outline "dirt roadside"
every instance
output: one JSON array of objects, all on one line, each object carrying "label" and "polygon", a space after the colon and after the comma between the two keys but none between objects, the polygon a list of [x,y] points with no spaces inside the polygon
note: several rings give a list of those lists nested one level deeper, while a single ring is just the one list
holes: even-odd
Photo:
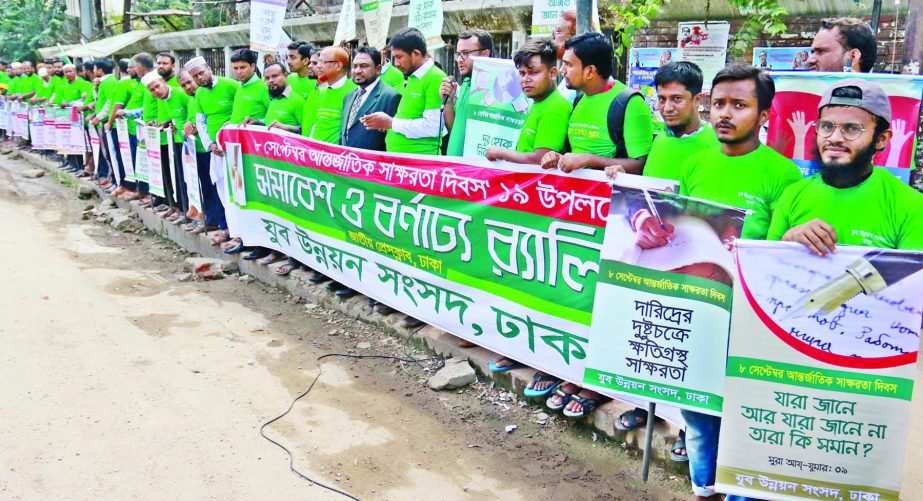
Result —
[{"label": "dirt roadside", "polygon": [[[127,235],[80,219],[86,204],[75,199],[71,190],[48,179],[23,179],[19,174],[28,164],[0,156],[0,234],[7,236],[0,259],[0,420],[0,498],[100,498],[260,499],[276,496],[298,499],[339,499],[289,473],[285,454],[258,436],[259,425],[284,410],[317,373],[316,357],[328,352],[429,357],[380,330],[320,307],[311,308],[276,290],[231,279],[205,283],[176,281],[186,253],[172,244],[148,235]],[[544,425],[535,424],[535,410],[482,383],[456,392],[431,392],[417,364],[367,360],[329,359],[323,365],[324,375],[311,393],[268,433],[294,451],[296,466],[310,476],[365,499],[578,499],[672,500],[688,498],[686,481],[655,469],[648,485],[640,482],[640,461],[618,444],[591,440],[588,432],[556,418]],[[519,426],[512,434],[503,430],[509,423]],[[372,348],[356,349],[359,342],[369,342]]]}]

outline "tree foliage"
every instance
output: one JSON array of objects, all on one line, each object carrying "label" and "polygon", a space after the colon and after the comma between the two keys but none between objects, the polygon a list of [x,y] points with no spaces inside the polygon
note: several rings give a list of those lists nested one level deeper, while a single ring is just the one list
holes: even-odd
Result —
[{"label": "tree foliage", "polygon": [[52,46],[58,43],[73,43],[65,41],[73,38],[73,23],[66,20],[65,13],[65,0],[4,0],[3,7],[0,11],[0,56],[10,60],[37,59],[36,48]]},{"label": "tree foliage", "polygon": [[[778,0],[723,0],[739,8],[746,16],[744,21],[729,43],[729,51],[736,56],[746,54],[752,47],[754,41],[764,33],[770,36],[786,33],[787,29],[784,21],[787,11],[781,7]],[[650,25],[652,19],[659,15],[670,0],[616,0],[610,7],[617,26],[623,26],[620,35],[621,46],[616,49],[620,55],[631,44],[631,39],[640,30]],[[708,19],[711,0],[705,2],[705,18]]]}]

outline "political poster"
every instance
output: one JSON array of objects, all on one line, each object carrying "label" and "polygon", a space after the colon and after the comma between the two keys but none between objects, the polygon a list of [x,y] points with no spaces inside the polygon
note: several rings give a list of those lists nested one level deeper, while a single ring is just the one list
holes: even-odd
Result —
[{"label": "political poster", "polygon": [[892,113],[891,123],[892,139],[885,149],[873,157],[874,166],[884,167],[905,182],[909,182],[910,172],[914,165],[914,136],[918,126],[921,100],[923,93],[923,76],[862,73],[772,72],[776,91],[771,107],[767,135],[767,144],[795,162],[806,176],[816,173],[816,168],[813,164],[816,132],[814,127],[818,118],[818,105],[825,89],[839,80],[847,78],[859,78],[872,81],[880,86],[889,99]]},{"label": "political poster", "polygon": [[199,181],[195,143],[195,138],[190,136],[185,139],[182,150],[182,161],[183,179],[186,184],[186,191],[190,206],[200,212],[204,212],[201,200],[201,189]]},{"label": "political poster", "polygon": [[381,49],[387,42],[393,6],[393,0],[360,0],[363,20],[365,28],[367,42],[369,46]]},{"label": "political poster", "polygon": [[479,57],[473,57],[474,64],[469,91],[468,114],[465,135],[464,156],[485,158],[487,149],[491,146],[497,146],[509,149],[515,149],[530,106],[530,100],[521,89],[519,74],[511,60]]},{"label": "political poster", "polygon": [[752,66],[773,71],[809,71],[809,67],[807,62],[811,54],[812,49],[809,47],[754,47],[753,52]]},{"label": "political poster", "polygon": [[123,118],[120,118],[115,120],[117,136],[117,145],[125,172],[126,181],[133,182],[137,181],[135,173],[134,163],[132,159],[132,151],[130,137],[127,120]]},{"label": "political poster", "polygon": [[420,30],[426,40],[428,50],[434,50],[446,46],[442,38],[443,22],[443,10],[441,0],[410,0],[408,18],[408,26],[416,28]]},{"label": "political poster", "polygon": [[0,130],[7,130],[8,126],[8,115],[9,105],[6,99],[0,96]]},{"label": "political poster", "polygon": [[287,0],[250,0],[250,50],[274,53],[279,44],[287,4]]},{"label": "political poster", "polygon": [[[226,207],[231,235],[240,235],[248,245],[261,246],[285,253],[353,289],[444,330],[526,364],[571,381],[582,381],[590,334],[590,323],[604,229],[612,191],[603,173],[589,170],[563,174],[533,166],[498,165],[481,159],[394,154],[355,149],[315,141],[272,128],[224,126],[218,139],[226,154],[239,147],[241,161],[237,167],[224,163],[224,179],[242,180],[243,188],[235,194],[226,180],[218,190],[234,197]],[[229,174],[236,167],[242,175]]]},{"label": "political poster", "polygon": [[703,92],[710,91],[711,82],[716,74],[725,67],[730,28],[730,24],[726,22],[680,22],[678,28],[678,52],[679,60],[692,62],[698,65],[703,73]]},{"label": "political poster", "polygon": [[[87,132],[89,139],[90,149],[91,147],[94,165],[98,166],[100,165],[101,145],[100,139],[97,130],[93,127],[88,127]],[[52,129],[49,129],[49,133]]]},{"label": "political poster", "polygon": [[737,242],[737,267],[717,476],[717,491],[772,500],[859,500],[898,501],[900,490],[923,313],[923,253],[843,246],[824,258],[816,257],[796,242]]},{"label": "political poster", "polygon": [[724,365],[731,308],[734,270],[731,244],[741,233],[745,211],[681,196],[669,191],[615,184],[613,192],[602,251],[584,382],[585,386],[614,397],[628,396],[713,415],[722,414]]},{"label": "political poster", "polygon": [[31,139],[31,149],[36,150],[41,150],[46,149],[45,138],[44,118],[45,110],[43,107],[37,107],[30,110],[30,121],[29,123]]},{"label": "political poster", "polygon": [[145,134],[144,149],[145,147],[147,170],[147,179],[150,193],[159,197],[165,197],[165,189],[161,161],[161,154],[160,141],[161,133],[158,128],[149,126],[144,128]]},{"label": "political poster", "polygon": [[84,119],[83,112],[79,111],[78,107],[74,106],[66,108],[64,114],[69,132],[70,133],[66,136],[68,141],[65,146],[68,154],[81,154],[85,152],[86,148],[86,142],[84,132]]},{"label": "political poster", "polygon": [[338,45],[345,42],[357,39],[356,30],[356,13],[355,0],[344,0],[341,6],[340,14],[335,33],[333,44]]},{"label": "political poster", "polygon": [[663,119],[657,111],[657,100],[656,87],[654,83],[655,76],[659,68],[676,60],[677,49],[673,47],[657,47],[655,48],[631,48],[629,54],[628,83],[629,87],[637,89],[644,98],[651,112],[655,130],[663,130]]},{"label": "political poster", "polygon": [[[564,12],[576,10],[576,0],[534,0],[533,5],[532,17],[531,36],[552,36],[555,27]],[[598,32],[600,27],[597,0],[592,0],[592,29]]]},{"label": "political poster", "polygon": [[137,125],[136,135],[137,141],[135,149],[135,177],[137,182],[146,183],[149,181],[148,170],[148,164],[146,142],[147,133],[146,130],[148,128],[139,121]]}]

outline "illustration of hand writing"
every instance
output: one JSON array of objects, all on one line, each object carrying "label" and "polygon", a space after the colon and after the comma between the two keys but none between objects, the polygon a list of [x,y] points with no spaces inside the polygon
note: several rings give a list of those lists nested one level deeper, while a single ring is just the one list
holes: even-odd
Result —
[{"label": "illustration of hand writing", "polygon": [[896,167],[900,165],[900,158],[903,147],[906,143],[913,135],[913,130],[907,131],[907,124],[905,120],[898,119],[891,122],[892,138],[889,144],[890,150],[885,165],[891,167]]},{"label": "illustration of hand writing", "polygon": [[814,120],[805,124],[805,115],[803,111],[797,111],[792,114],[792,117],[786,120],[792,129],[795,140],[792,160],[805,160],[805,141],[808,130],[814,125]]},{"label": "illustration of hand writing", "polygon": [[673,236],[675,229],[671,223],[664,221],[662,226],[658,219],[646,211],[643,210],[636,221],[636,244],[643,249],[650,249],[666,245]]}]

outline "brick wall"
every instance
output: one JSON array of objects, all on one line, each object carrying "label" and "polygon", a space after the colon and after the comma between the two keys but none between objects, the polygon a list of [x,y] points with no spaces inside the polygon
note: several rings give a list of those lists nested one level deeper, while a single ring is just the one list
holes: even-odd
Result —
[{"label": "brick wall", "polygon": [[[897,23],[893,16],[882,16],[879,24],[878,45],[878,55],[875,72],[900,72],[901,61],[904,45],[904,25],[907,17],[901,17]],[[775,47],[798,46],[809,47],[823,17],[792,17],[787,19],[788,33],[777,38],[762,38],[754,41],[754,46],[771,46]],[[655,20],[650,27],[640,31],[633,39],[634,46],[639,48],[650,47],[675,46],[677,34],[677,20]],[[729,55],[728,62],[750,63],[752,54],[736,57]],[[731,20],[731,37],[737,32],[742,20]]]}]

